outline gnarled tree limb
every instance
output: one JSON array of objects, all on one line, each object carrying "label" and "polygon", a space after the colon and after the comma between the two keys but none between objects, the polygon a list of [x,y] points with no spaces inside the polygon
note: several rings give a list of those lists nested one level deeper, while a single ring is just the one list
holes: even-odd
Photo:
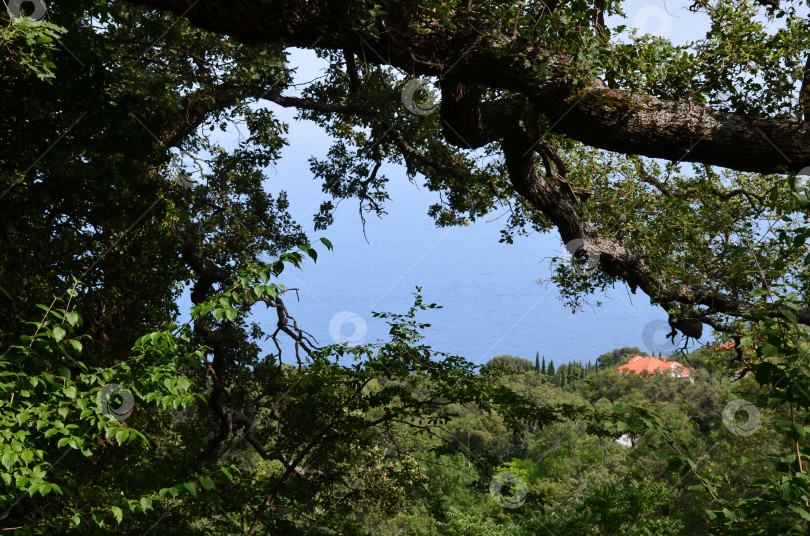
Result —
[{"label": "gnarled tree limb", "polygon": [[[308,48],[318,47],[354,53],[371,63],[388,64],[414,74],[448,78],[450,92],[460,81],[474,88],[507,89],[521,94],[554,125],[553,130],[589,145],[616,152],[715,165],[742,171],[771,173],[779,169],[798,171],[810,164],[810,128],[793,117],[754,118],[714,109],[696,101],[668,101],[649,95],[635,94],[628,90],[606,88],[597,83],[583,90],[577,89],[575,79],[568,71],[569,60],[535,49],[518,39],[511,43],[508,54],[493,46],[478,28],[481,22],[473,13],[458,10],[453,16],[454,30],[438,20],[411,20],[402,13],[379,16],[379,25],[386,30],[379,33],[361,29],[357,4],[349,1],[319,0],[234,0],[130,0],[131,3],[167,10],[186,17],[196,26],[230,36],[245,43],[277,43]],[[412,32],[416,25],[431,32]]]}]

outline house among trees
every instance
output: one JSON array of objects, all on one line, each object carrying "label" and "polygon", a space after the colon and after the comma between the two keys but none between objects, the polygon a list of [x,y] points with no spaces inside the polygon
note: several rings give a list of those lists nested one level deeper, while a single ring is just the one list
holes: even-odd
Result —
[{"label": "house among trees", "polygon": [[674,377],[689,378],[693,383],[692,372],[680,363],[676,361],[667,361],[666,359],[653,356],[643,356],[636,355],[627,363],[614,369],[621,374],[632,372],[638,374],[645,372],[650,374],[669,371],[670,375]]}]

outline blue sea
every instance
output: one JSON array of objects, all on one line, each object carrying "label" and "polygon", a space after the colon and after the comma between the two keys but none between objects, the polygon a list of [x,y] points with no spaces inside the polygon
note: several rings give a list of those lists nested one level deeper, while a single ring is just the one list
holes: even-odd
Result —
[{"label": "blue sea", "polygon": [[[321,345],[339,342],[362,344],[388,338],[388,328],[384,321],[372,317],[372,311],[406,313],[413,301],[413,293],[419,285],[426,302],[439,304],[444,308],[425,312],[417,318],[429,323],[424,342],[436,350],[465,357],[478,365],[504,353],[533,360],[537,352],[558,364],[574,360],[587,362],[617,347],[636,346],[648,353],[670,355],[676,348],[667,338],[666,313],[642,294],[632,295],[624,284],[604,294],[593,297],[592,302],[602,301],[602,307],[590,306],[575,314],[561,302],[555,286],[537,283],[551,274],[551,257],[568,255],[556,233],[516,238],[513,245],[498,243],[504,219],[500,213],[465,227],[437,228],[427,213],[428,206],[438,201],[438,195],[409,182],[402,167],[383,166],[382,171],[390,179],[388,190],[391,200],[385,206],[387,216],[366,216],[365,236],[356,201],[343,201],[338,207],[334,225],[325,231],[314,234],[311,220],[321,202],[327,199],[309,169],[308,159],[313,156],[325,158],[331,139],[314,123],[295,120],[293,111],[269,105],[290,126],[289,141],[279,162],[267,170],[266,189],[275,195],[283,189],[289,194],[291,213],[313,240],[324,236],[335,246],[331,253],[318,243],[318,262],[306,261],[302,270],[286,269],[280,283],[299,290],[297,302],[291,292],[284,300],[301,327],[311,333]],[[300,66],[296,80],[302,83],[320,76],[324,64],[310,52],[296,51],[293,57]],[[257,306],[253,319],[268,333],[275,331],[276,313]],[[285,363],[292,361],[291,344],[283,345]],[[262,345],[267,352],[276,352],[271,341]],[[187,310],[189,305],[187,292],[179,304]],[[704,341],[711,337],[707,326]]]},{"label": "blue sea", "polygon": [[[557,235],[547,234],[519,238],[511,245],[499,243],[500,221],[480,221],[465,227],[437,228],[425,212],[435,196],[410,184],[403,173],[391,174],[391,203],[387,206],[388,214],[383,219],[367,218],[364,236],[356,205],[342,204],[333,227],[316,236],[326,236],[335,246],[331,253],[318,243],[318,262],[306,261],[303,270],[285,270],[281,279],[286,286],[299,288],[300,301],[295,301],[289,293],[285,301],[301,326],[311,332],[321,344],[340,342],[360,344],[388,338],[386,323],[371,316],[372,311],[405,313],[412,303],[414,289],[419,286],[426,302],[441,305],[442,309],[425,311],[419,316],[432,325],[425,332],[425,343],[439,351],[459,355],[481,365],[494,356],[507,354],[532,359],[538,352],[557,364],[574,360],[588,361],[615,348],[634,345],[649,353],[668,355],[676,349],[667,338],[666,312],[652,305],[645,294],[631,295],[623,284],[591,301],[602,301],[602,307],[587,307],[575,314],[561,301],[555,286],[537,282],[551,274],[551,257],[566,257],[567,253]],[[298,219],[303,222],[320,201],[310,198],[296,207],[309,205],[309,210]],[[276,315],[263,312],[258,317],[270,331]],[[287,166],[296,167],[289,159],[279,169],[279,184]]]}]

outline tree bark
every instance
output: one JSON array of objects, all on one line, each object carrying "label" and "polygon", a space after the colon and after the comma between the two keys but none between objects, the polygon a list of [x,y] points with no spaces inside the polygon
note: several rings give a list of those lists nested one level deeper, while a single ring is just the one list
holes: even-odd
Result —
[{"label": "tree bark", "polygon": [[[621,153],[714,165],[741,171],[765,173],[800,170],[810,164],[810,129],[798,119],[788,116],[768,118],[749,117],[714,109],[696,101],[669,101],[620,89],[608,89],[596,83],[585,90],[577,90],[564,58],[543,53],[527,45],[518,37],[511,41],[508,53],[488,42],[488,34],[479,28],[488,22],[477,19],[475,13],[458,11],[453,15],[454,30],[439,21],[399,12],[393,3],[390,13],[376,18],[377,32],[362,29],[358,2],[323,0],[231,0],[128,0],[134,4],[166,10],[185,17],[196,26],[232,37],[246,44],[277,43],[307,48],[326,48],[355,54],[368,62],[394,66],[416,75],[436,76],[452,85],[451,92],[463,81],[471,87],[512,90],[525,96],[550,122],[553,131],[598,148]],[[472,141],[450,137],[449,141],[465,149]],[[414,33],[416,26],[427,29],[432,33]]]},{"label": "tree bark", "polygon": [[[442,88],[441,121],[446,140],[459,148],[473,149],[499,140],[513,188],[555,224],[564,243],[581,239],[583,252],[599,257],[601,268],[609,275],[625,281],[634,292],[640,288],[668,311],[678,303],[706,308],[699,313],[686,313],[680,318],[670,317],[670,326],[692,337],[698,332],[695,321],[716,313],[751,318],[755,305],[706,285],[667,284],[649,269],[640,256],[615,239],[599,237],[568,200],[553,186],[551,181],[537,169],[535,152],[542,149],[544,133],[535,124],[526,126],[527,110],[544,115],[550,131],[564,134],[587,145],[620,153],[714,165],[741,171],[764,173],[798,171],[810,164],[810,129],[796,118],[785,116],[773,118],[750,117],[717,110],[696,101],[667,101],[654,97],[606,87],[598,81],[588,88],[578,90],[566,59],[530,47],[518,37],[511,40],[508,53],[487,41],[490,34],[501,33],[494,26],[486,33],[474,13],[458,11],[453,15],[454,28],[425,16],[397,12],[397,4],[388,4],[391,13],[375,18],[376,31],[365,30],[354,2],[329,0],[261,1],[182,0],[128,0],[132,3],[172,11],[202,28],[227,35],[248,44],[279,43],[290,46],[339,50],[371,63],[391,65],[414,75],[438,76]],[[361,115],[369,112],[342,105],[272,95],[270,99],[284,106]],[[428,161],[395,132],[394,136],[410,168],[414,161]],[[481,99],[487,89],[507,89],[517,95],[488,101]],[[800,323],[810,325],[810,312],[797,313]],[[413,32],[417,26],[430,32]]]}]

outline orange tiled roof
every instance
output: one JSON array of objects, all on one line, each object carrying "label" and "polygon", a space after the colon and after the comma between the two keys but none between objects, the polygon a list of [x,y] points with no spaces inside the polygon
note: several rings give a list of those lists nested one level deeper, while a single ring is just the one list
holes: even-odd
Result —
[{"label": "orange tiled roof", "polygon": [[684,377],[690,377],[692,372],[677,361],[669,361],[652,356],[635,356],[626,364],[620,366],[615,369],[618,373],[633,372],[638,374],[644,371],[651,373],[670,371],[673,376]]},{"label": "orange tiled roof", "polygon": [[[736,341],[732,340],[726,343],[716,345],[715,348],[716,350],[723,349],[732,349],[736,348]],[[753,343],[749,345],[750,349],[754,347],[754,344]]]}]

